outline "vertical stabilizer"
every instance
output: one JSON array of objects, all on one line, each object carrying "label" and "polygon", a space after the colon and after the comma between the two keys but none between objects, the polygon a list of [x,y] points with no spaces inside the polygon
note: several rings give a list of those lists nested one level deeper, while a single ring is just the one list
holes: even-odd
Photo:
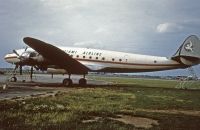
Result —
[{"label": "vertical stabilizer", "polygon": [[198,37],[194,35],[192,35],[187,38],[186,39],[177,51],[172,57],[172,59],[176,60],[183,64],[190,66],[195,65],[200,63],[200,41]]}]

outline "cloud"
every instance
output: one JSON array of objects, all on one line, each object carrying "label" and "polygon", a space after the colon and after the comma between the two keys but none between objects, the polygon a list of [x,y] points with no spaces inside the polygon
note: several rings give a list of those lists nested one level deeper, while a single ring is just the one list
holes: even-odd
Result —
[{"label": "cloud", "polygon": [[87,7],[89,2],[90,3],[93,1],[91,0],[55,0],[57,1],[53,0],[40,0],[40,1],[43,5],[44,7],[49,8],[55,11],[58,10],[69,10],[67,9],[71,10],[81,8]]},{"label": "cloud", "polygon": [[165,33],[174,32],[178,32],[182,30],[184,28],[182,26],[175,23],[163,23],[158,25],[157,24],[156,31],[159,33]]},{"label": "cloud", "polygon": [[108,34],[109,32],[109,30],[102,27],[97,28],[94,32],[94,33],[99,34],[103,33],[104,34]]},{"label": "cloud", "polygon": [[[0,25],[1,40],[0,57],[1,57],[12,49],[19,48],[25,45],[22,39],[25,36],[29,36],[37,38],[50,43],[54,43],[54,45],[99,48],[111,50],[130,52],[134,52],[142,54],[159,55],[165,56],[171,53],[174,48],[179,46],[182,39],[191,34],[200,34],[200,19],[198,15],[200,11],[199,5],[200,1],[196,0],[192,2],[184,0],[178,0],[174,1],[164,0],[157,1],[151,0],[142,0],[138,1],[134,0],[75,0],[36,0],[32,1],[28,0],[19,1],[7,0],[5,1],[1,0],[0,9],[1,20]],[[161,50],[159,49],[165,45],[166,51]],[[158,37],[159,32],[164,35]],[[5,65],[3,61],[0,65]]]}]

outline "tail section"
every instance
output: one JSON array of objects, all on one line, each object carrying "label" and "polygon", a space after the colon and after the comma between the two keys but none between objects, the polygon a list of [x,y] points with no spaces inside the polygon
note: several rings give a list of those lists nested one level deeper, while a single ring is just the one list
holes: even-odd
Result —
[{"label": "tail section", "polygon": [[172,59],[177,61],[187,66],[191,66],[195,65],[200,64],[200,41],[198,37],[194,35],[192,35],[187,38],[186,39],[177,51],[172,57]]}]

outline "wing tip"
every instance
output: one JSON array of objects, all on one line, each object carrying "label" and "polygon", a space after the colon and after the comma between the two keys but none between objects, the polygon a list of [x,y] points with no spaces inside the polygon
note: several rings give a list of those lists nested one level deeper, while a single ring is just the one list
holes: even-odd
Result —
[{"label": "wing tip", "polygon": [[30,37],[24,37],[23,39],[24,43],[30,46],[31,45],[40,41],[41,42],[40,40]]},{"label": "wing tip", "polygon": [[24,43],[29,43],[32,38],[30,37],[24,37],[23,39]]}]

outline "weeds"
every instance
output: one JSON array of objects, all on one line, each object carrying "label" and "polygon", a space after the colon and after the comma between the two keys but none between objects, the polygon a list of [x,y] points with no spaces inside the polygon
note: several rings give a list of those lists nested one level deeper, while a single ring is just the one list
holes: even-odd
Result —
[{"label": "weeds", "polygon": [[[199,98],[200,100],[199,90],[194,91],[188,90],[182,90],[162,87],[162,83],[159,87],[148,87],[140,85],[132,85],[126,86],[122,85],[112,86],[104,86],[89,88],[83,88],[75,89],[69,93],[62,92],[58,92],[53,96],[21,100],[8,100],[0,101],[0,128],[5,129],[67,129],[88,130],[93,129],[97,130],[106,129],[120,130],[135,129],[144,129],[142,128],[137,128],[133,125],[129,125],[118,121],[111,120],[110,117],[114,118],[119,114],[123,114],[150,118],[158,120],[159,125],[149,129],[198,129],[200,122],[200,116],[192,116],[181,114],[173,114],[138,111],[139,109],[162,110],[200,110],[200,105]],[[97,121],[84,123],[84,120],[89,120],[95,117],[100,117]]]}]

